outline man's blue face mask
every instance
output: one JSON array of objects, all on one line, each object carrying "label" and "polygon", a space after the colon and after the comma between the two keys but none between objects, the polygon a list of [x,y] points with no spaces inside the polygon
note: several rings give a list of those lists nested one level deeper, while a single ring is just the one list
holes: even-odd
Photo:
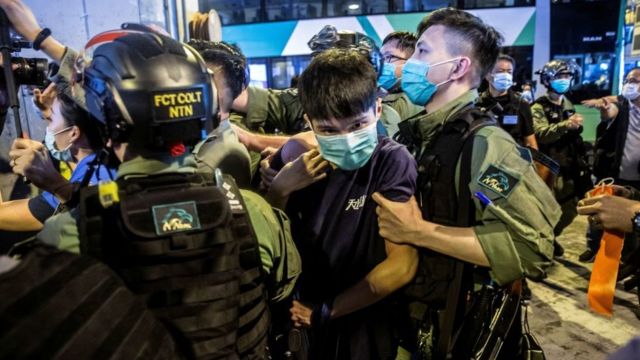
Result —
[{"label": "man's blue face mask", "polygon": [[562,94],[566,93],[569,89],[571,84],[571,79],[555,79],[550,82],[551,89],[552,88],[557,94]]},{"label": "man's blue face mask", "polygon": [[396,83],[397,83],[398,79],[395,74],[396,66],[392,63],[384,62],[382,72],[377,82],[378,86],[384,88],[382,89],[388,90],[392,89]]},{"label": "man's blue face mask", "polygon": [[402,88],[405,93],[414,104],[424,106],[428,103],[436,92],[439,86],[451,81],[451,79],[446,80],[438,84],[435,84],[427,79],[428,72],[433,67],[460,59],[459,57],[432,64],[430,64],[411,58],[405,63],[402,72],[402,76],[401,80]]},{"label": "man's blue face mask", "polygon": [[492,86],[498,91],[502,93],[503,92],[509,89],[513,84],[513,79],[511,73],[502,72],[501,73],[497,73],[492,75]]},{"label": "man's blue face mask", "polygon": [[319,151],[324,159],[334,164],[339,168],[345,170],[355,170],[364,166],[370,159],[378,143],[377,125],[377,121],[361,129],[346,134],[332,135],[328,136],[324,135],[315,134],[317,140],[319,145]]},{"label": "man's blue face mask", "polygon": [[61,150],[58,149],[55,142],[55,136],[61,133],[72,130],[73,126],[69,126],[55,133],[50,131],[48,127],[45,130],[45,146],[50,153],[53,158],[59,161],[65,162],[69,162],[73,161],[73,157],[70,147],[71,149],[72,142],[65,148]]}]

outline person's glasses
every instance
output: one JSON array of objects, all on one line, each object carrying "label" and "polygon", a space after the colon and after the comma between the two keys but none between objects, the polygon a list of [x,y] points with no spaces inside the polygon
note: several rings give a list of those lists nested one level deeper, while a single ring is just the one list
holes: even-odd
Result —
[{"label": "person's glasses", "polygon": [[408,59],[394,55],[392,55],[390,54],[383,57],[384,61],[388,63],[394,63],[400,61],[405,61]]}]

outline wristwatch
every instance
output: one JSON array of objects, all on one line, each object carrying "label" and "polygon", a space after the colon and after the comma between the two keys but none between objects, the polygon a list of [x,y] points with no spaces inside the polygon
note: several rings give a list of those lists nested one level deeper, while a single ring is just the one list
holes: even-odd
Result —
[{"label": "wristwatch", "polygon": [[637,211],[632,219],[632,228],[634,233],[639,234],[640,234],[640,211]]}]

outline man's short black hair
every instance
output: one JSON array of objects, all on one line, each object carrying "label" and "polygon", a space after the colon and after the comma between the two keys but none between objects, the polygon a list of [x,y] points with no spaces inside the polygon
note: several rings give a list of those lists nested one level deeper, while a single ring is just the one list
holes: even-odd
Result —
[{"label": "man's short black hair", "polygon": [[106,140],[105,135],[101,128],[100,122],[96,119],[85,109],[78,104],[70,95],[63,91],[58,93],[57,98],[59,105],[60,114],[64,120],[65,124],[65,127],[73,126],[77,126],[82,134],[87,138],[90,148],[95,152],[101,150],[104,146]]},{"label": "man's short black hair", "polygon": [[506,54],[499,54],[496,60],[496,64],[499,61],[507,61],[511,63],[514,70],[515,70],[516,66],[516,62],[514,58]]},{"label": "man's short black hair", "polygon": [[235,45],[224,42],[214,42],[202,40],[191,39],[188,44],[198,51],[208,66],[221,66],[226,85],[231,89],[233,100],[240,94],[246,85],[247,80],[247,63],[246,58],[240,49]]},{"label": "man's short black hair", "polygon": [[332,118],[339,119],[350,118],[367,111],[375,104],[377,95],[377,74],[367,58],[357,51],[352,49],[329,49],[315,57],[301,75],[298,83],[299,97],[304,110],[308,117],[315,120],[323,120]]},{"label": "man's short black hair", "polygon": [[452,8],[444,8],[435,11],[426,16],[419,24],[417,33],[419,38],[429,27],[440,25],[444,26],[447,32],[455,35],[456,39],[447,39],[446,43],[448,51],[453,55],[462,55],[466,54],[470,55],[476,74],[475,85],[477,86],[482,78],[490,71],[494,65],[503,41],[503,36],[493,27],[484,23],[480,18],[465,11]]},{"label": "man's short black hair", "polygon": [[382,43],[383,46],[389,42],[393,41],[397,41],[397,46],[400,50],[409,52],[410,55],[413,54],[417,40],[417,38],[414,33],[410,32],[402,31],[397,31],[389,34],[385,37]]}]

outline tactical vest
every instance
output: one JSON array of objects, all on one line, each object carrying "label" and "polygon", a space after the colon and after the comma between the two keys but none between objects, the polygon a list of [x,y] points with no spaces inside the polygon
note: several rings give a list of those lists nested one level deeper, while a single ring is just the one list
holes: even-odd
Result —
[{"label": "tactical vest", "polygon": [[147,310],[144,302],[134,296],[107,266],[86,256],[79,256],[47,246],[37,245],[27,251],[18,265],[0,276],[0,359],[179,359],[174,342],[166,327]]},{"label": "tactical vest", "polygon": [[[456,120],[448,121],[418,157],[418,196],[424,219],[436,223],[449,226],[465,227],[472,226],[475,222],[475,209],[469,189],[473,135],[482,127],[489,125],[497,126],[496,121],[484,113],[472,108],[467,108],[462,110],[455,116]],[[419,269],[413,283],[408,289],[407,293],[410,297],[438,308],[444,307],[448,288],[454,276],[457,260],[429,250],[422,250]],[[456,166],[461,159],[459,187],[456,187]],[[412,138],[405,126],[401,126],[402,139]],[[415,149],[420,144],[414,144]]]},{"label": "tactical vest", "polygon": [[[475,224],[475,208],[468,185],[471,180],[471,163],[474,135],[483,126],[497,126],[496,120],[470,106],[463,109],[443,126],[429,145],[418,154],[418,196],[424,219],[438,224],[459,227],[468,227]],[[415,302],[411,306],[412,317],[421,322],[432,323],[436,322],[434,335],[437,342],[435,358],[446,357],[450,349],[450,342],[454,332],[462,324],[467,305],[468,295],[472,288],[475,269],[473,265],[427,249],[420,249],[419,267],[412,283],[406,287],[405,294]],[[400,139],[411,139],[415,131],[402,124]],[[460,160],[459,186],[456,187],[456,167]],[[413,148],[418,150],[421,146],[414,141]],[[434,316],[436,310],[444,310],[441,315]],[[416,317],[416,308],[426,308],[426,312],[418,309]]]},{"label": "tactical vest", "polygon": [[99,259],[115,270],[133,292],[143,298],[154,314],[168,326],[180,350],[187,358],[208,359],[266,358],[266,336],[270,320],[263,287],[258,245],[240,193],[231,177],[225,177],[217,181],[218,186],[214,186],[198,175],[164,174],[117,181],[119,202],[108,204],[115,194],[101,193],[100,187],[91,187],[81,192],[80,209],[81,219],[79,227],[81,252]]},{"label": "tactical vest", "polygon": [[511,135],[518,143],[522,143],[522,138],[520,118],[518,118],[516,124],[505,124],[504,117],[507,115],[518,116],[521,104],[520,94],[514,91],[509,91],[508,94],[509,98],[509,102],[504,106],[491,96],[488,92],[482,95],[476,104],[476,107],[483,111],[493,114],[501,127]]}]

